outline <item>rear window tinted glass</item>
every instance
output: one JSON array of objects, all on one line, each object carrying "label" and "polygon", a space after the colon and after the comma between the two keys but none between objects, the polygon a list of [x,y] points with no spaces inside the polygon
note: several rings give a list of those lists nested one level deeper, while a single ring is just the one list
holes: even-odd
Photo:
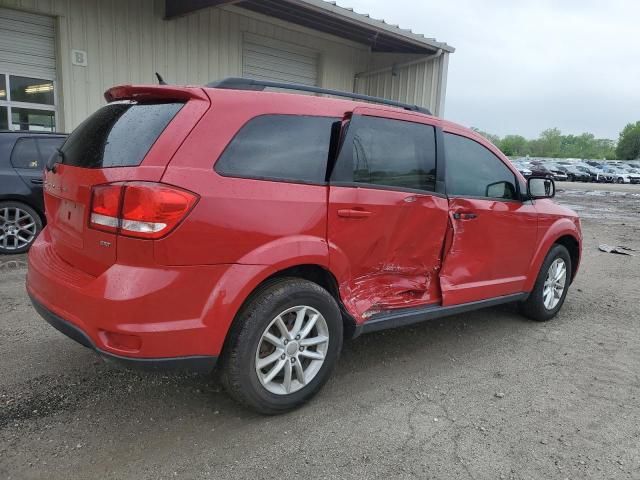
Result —
[{"label": "rear window tinted glass", "polygon": [[146,155],[160,135],[182,107],[183,103],[142,104],[127,103],[114,103],[103,107],[82,123],[70,136],[62,148],[63,156],[61,163],[78,167],[93,168],[139,166]]},{"label": "rear window tinted glass", "polygon": [[14,168],[27,169],[33,169],[44,168],[42,163],[35,138],[21,138],[17,140],[15,145],[11,154],[11,162]]},{"label": "rear window tinted glass", "polygon": [[316,183],[324,183],[329,153],[332,125],[340,119],[328,117],[321,117],[282,115],[266,115],[252,119],[243,127],[229,145],[216,164],[215,170],[222,175],[250,178]]},{"label": "rear window tinted glass", "polygon": [[11,154],[11,162],[14,168],[27,169],[43,169],[49,159],[53,154],[57,154],[56,149],[60,147],[65,141],[65,137],[25,137],[17,140]]}]

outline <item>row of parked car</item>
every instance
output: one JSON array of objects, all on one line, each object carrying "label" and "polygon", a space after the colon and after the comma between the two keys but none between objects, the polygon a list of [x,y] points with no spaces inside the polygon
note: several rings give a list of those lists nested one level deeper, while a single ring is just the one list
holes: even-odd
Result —
[{"label": "row of parked car", "polygon": [[512,162],[525,177],[536,176],[545,176],[560,181],[611,183],[630,184],[640,184],[640,160],[633,162],[609,161],[581,161],[559,160],[554,162],[520,159]]}]

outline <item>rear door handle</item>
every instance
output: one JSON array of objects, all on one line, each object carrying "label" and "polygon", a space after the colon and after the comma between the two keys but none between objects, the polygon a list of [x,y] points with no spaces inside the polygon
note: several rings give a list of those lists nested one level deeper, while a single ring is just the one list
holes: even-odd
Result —
[{"label": "rear door handle", "polygon": [[44,180],[40,179],[31,179],[31,183],[37,185],[42,185],[44,184]]},{"label": "rear door handle", "polygon": [[477,218],[477,214],[470,212],[457,212],[453,214],[453,218],[456,220],[470,220],[475,219]]},{"label": "rear door handle", "polygon": [[341,217],[346,218],[350,218],[361,219],[370,217],[372,214],[372,212],[361,209],[341,209],[336,213]]}]

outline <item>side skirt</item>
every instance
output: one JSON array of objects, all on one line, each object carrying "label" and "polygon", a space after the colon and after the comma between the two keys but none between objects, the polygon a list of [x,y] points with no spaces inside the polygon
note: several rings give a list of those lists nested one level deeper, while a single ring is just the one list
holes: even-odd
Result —
[{"label": "side skirt", "polygon": [[415,308],[390,312],[386,312],[375,315],[368,321],[361,325],[356,326],[353,338],[365,333],[369,333],[394,328],[402,327],[449,316],[504,304],[523,301],[527,299],[530,294],[524,293],[514,294],[452,306],[432,306],[421,308]]}]

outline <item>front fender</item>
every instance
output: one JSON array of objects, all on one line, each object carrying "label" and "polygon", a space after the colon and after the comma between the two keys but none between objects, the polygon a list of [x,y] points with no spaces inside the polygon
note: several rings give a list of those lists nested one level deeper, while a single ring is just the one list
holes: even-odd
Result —
[{"label": "front fender", "polygon": [[543,263],[551,247],[561,238],[566,236],[570,236],[574,238],[578,244],[580,249],[582,244],[582,235],[577,225],[570,218],[561,218],[557,219],[549,218],[540,218],[540,225],[543,226],[546,222],[551,222],[542,235],[532,259],[524,286],[525,292],[532,292],[537,278]]}]

